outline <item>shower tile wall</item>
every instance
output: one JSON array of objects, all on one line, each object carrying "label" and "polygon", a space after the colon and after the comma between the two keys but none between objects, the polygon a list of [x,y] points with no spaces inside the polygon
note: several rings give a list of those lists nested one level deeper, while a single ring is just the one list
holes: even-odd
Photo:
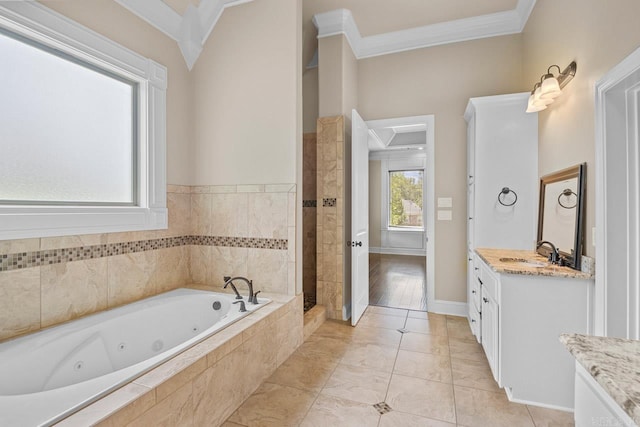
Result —
[{"label": "shower tile wall", "polygon": [[305,297],[305,302],[316,300],[316,258],[317,194],[316,188],[317,160],[317,138],[316,133],[307,133],[303,135],[303,290]]},{"label": "shower tile wall", "polygon": [[[169,185],[167,196],[169,215],[169,228],[165,230],[0,241],[0,340],[26,333],[193,283],[221,284],[223,275],[241,274],[253,279],[256,289],[295,295],[295,184],[282,185],[230,186],[210,186],[194,187]],[[53,254],[56,249],[56,256],[44,258],[45,254]]]},{"label": "shower tile wall", "polygon": [[343,185],[344,179],[344,117],[340,116],[319,118],[317,124],[317,245],[317,297],[318,303],[327,307],[327,318],[342,320],[343,293],[343,246],[344,242],[343,223],[344,191]]}]

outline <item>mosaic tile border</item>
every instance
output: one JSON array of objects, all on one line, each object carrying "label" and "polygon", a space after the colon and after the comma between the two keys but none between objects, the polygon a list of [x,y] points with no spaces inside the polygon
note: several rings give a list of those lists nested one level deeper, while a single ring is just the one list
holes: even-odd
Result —
[{"label": "mosaic tile border", "polygon": [[306,207],[316,208],[317,206],[317,200],[303,200],[303,208]]},{"label": "mosaic tile border", "polygon": [[68,262],[100,258],[118,255],[190,245],[268,249],[288,250],[288,239],[282,239],[241,237],[211,236],[181,236],[173,237],[126,242],[67,248],[5,254],[0,254],[0,272],[9,271]]},{"label": "mosaic tile border", "polygon": [[323,201],[323,207],[335,207],[337,203],[337,199],[335,198],[324,198]]}]

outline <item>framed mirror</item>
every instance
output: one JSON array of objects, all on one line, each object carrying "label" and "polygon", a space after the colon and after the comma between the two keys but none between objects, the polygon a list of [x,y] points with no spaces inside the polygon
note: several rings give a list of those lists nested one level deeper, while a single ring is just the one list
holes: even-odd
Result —
[{"label": "framed mirror", "polygon": [[[544,241],[549,242],[557,248],[562,264],[580,271],[584,234],[584,219],[586,162],[542,177],[540,181],[540,190],[537,243]],[[548,258],[552,250],[548,244],[538,247],[537,252]]]}]

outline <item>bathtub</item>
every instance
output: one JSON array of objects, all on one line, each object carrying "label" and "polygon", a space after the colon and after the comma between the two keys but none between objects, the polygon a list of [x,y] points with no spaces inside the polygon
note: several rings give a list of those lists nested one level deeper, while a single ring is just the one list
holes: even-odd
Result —
[{"label": "bathtub", "polygon": [[54,327],[0,344],[0,426],[49,426],[162,363],[268,303],[267,299],[261,298],[258,305],[246,304],[247,312],[240,312],[240,304],[232,304],[235,300],[233,295],[188,289],[179,289]]}]

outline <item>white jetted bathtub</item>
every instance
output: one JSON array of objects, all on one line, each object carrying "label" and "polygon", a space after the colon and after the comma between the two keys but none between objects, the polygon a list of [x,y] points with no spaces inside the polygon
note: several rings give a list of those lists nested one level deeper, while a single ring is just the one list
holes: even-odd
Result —
[{"label": "white jetted bathtub", "polygon": [[235,300],[233,295],[187,289],[179,289],[90,316],[0,344],[0,426],[25,427],[50,425],[124,384],[271,301],[261,298],[258,305],[244,303],[248,312],[240,312],[240,304],[232,304]]}]

